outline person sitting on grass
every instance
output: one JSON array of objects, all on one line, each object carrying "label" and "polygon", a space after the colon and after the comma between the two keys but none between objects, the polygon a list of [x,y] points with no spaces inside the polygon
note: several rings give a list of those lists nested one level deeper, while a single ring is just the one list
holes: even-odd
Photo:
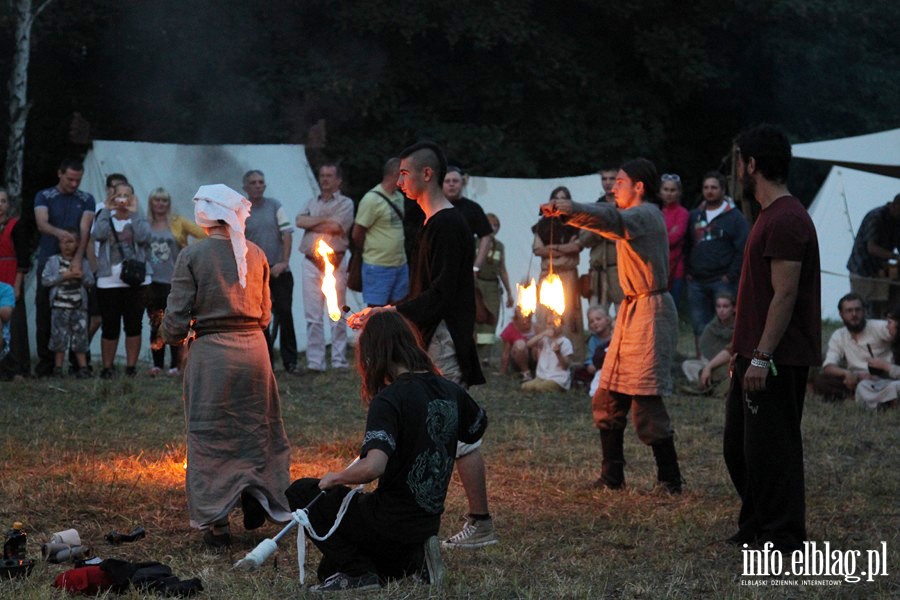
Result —
[{"label": "person sitting on grass", "polygon": [[893,408],[897,406],[900,395],[900,337],[898,337],[898,321],[900,321],[900,306],[896,306],[886,314],[888,332],[891,337],[892,360],[888,361],[873,357],[868,358],[869,371],[874,377],[860,381],[856,387],[855,394],[855,399],[858,404],[869,410]]},{"label": "person sitting on grass", "polygon": [[51,335],[49,349],[54,352],[54,376],[61,377],[63,373],[63,364],[66,352],[71,349],[75,356],[78,365],[77,378],[82,379],[91,377],[87,364],[86,354],[89,348],[88,329],[88,288],[94,284],[94,277],[86,257],[80,258],[81,264],[73,265],[80,235],[77,229],[66,230],[72,235],[59,241],[60,252],[50,257],[45,264],[41,277],[41,285],[50,290],[49,297],[51,308]]},{"label": "person sitting on grass", "polygon": [[503,345],[501,360],[500,373],[504,375],[509,374],[511,359],[513,369],[521,374],[523,381],[528,381],[532,379],[531,370],[533,366],[530,352],[526,345],[528,340],[535,334],[533,327],[531,314],[525,317],[517,306],[512,320],[500,334]]},{"label": "person sitting on grass", "polygon": [[587,349],[586,360],[573,371],[573,379],[584,384],[589,384],[598,379],[612,335],[612,321],[605,309],[598,305],[591,305],[587,312],[590,335],[587,342]]},{"label": "person sitting on grass", "polygon": [[292,511],[305,507],[324,490],[329,491],[308,509],[310,523],[321,536],[332,527],[345,497],[352,492],[350,487],[379,479],[378,488],[372,493],[357,493],[351,497],[341,522],[332,535],[322,541],[312,539],[323,555],[317,571],[321,584],[311,589],[317,592],[376,589],[385,581],[420,574],[432,585],[439,584],[444,572],[437,535],[457,451],[457,443],[477,447],[487,426],[487,416],[463,388],[441,377],[413,325],[396,311],[373,312],[364,325],[357,344],[357,369],[361,378],[361,395],[369,410],[359,459],[339,473],[326,473],[321,479],[309,478],[298,479],[285,491]]},{"label": "person sitting on grass", "polygon": [[[711,391],[711,386],[726,378],[727,373],[723,367],[728,364],[731,352],[727,353],[726,358],[719,357],[715,365],[710,366],[712,360],[730,344],[733,335],[735,318],[735,296],[729,291],[723,290],[716,293],[715,298],[715,317],[705,326],[701,335],[699,344],[702,358],[685,360],[682,364],[682,370],[688,381],[692,384],[699,384],[700,388],[694,389],[695,392],[707,393]],[[706,377],[701,377],[702,373],[706,373]]]},{"label": "person sitting on grass", "polygon": [[571,341],[562,334],[562,320],[548,310],[546,318],[546,328],[542,331],[528,340],[527,347],[533,352],[537,353],[536,379],[522,383],[521,390],[531,392],[564,392],[569,390],[571,386],[571,373],[569,369],[571,357],[574,351]]}]

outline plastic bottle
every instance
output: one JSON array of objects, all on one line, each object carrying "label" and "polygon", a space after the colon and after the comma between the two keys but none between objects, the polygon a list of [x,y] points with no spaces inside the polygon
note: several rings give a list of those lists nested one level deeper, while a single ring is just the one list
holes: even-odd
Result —
[{"label": "plastic bottle", "polygon": [[3,559],[22,559],[26,558],[26,550],[27,534],[23,529],[22,523],[17,521],[13,523],[12,528],[8,531],[5,543],[3,549]]}]

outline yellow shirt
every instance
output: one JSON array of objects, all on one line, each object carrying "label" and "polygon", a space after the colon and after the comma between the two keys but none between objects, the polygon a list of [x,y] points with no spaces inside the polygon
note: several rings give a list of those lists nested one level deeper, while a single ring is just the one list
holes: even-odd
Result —
[{"label": "yellow shirt", "polygon": [[205,230],[195,223],[179,215],[170,216],[170,229],[179,247],[183,248],[188,245],[188,235],[198,239],[203,239],[207,237]]}]

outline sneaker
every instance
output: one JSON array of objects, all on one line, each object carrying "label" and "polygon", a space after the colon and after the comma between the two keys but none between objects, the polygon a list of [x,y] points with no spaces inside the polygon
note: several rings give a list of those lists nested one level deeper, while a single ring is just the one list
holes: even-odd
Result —
[{"label": "sneaker", "polygon": [[161,372],[161,368],[155,366],[151,368],[150,368],[147,373],[149,377],[157,377]]},{"label": "sneaker", "polygon": [[87,366],[81,367],[78,371],[75,376],[78,379],[90,379],[93,375],[89,368]]},{"label": "sneaker", "polygon": [[114,372],[112,368],[103,368],[100,373],[100,378],[103,379],[109,380],[113,378],[114,374]]},{"label": "sneaker", "polygon": [[52,376],[55,378],[63,378],[64,376],[64,372],[62,367],[54,367],[52,372]]},{"label": "sneaker", "polygon": [[438,586],[442,583],[444,576],[445,569],[440,552],[440,545],[437,536],[432,536],[424,543],[425,570],[424,574],[427,584]]},{"label": "sneaker", "polygon": [[321,584],[309,587],[310,591],[318,593],[348,591],[348,590],[361,591],[380,589],[381,585],[378,576],[374,573],[366,573],[357,577],[351,576],[341,572],[337,572],[330,576]]},{"label": "sneaker", "polygon": [[125,373],[126,377],[134,378],[137,374],[137,371],[136,366],[126,366],[125,369]]},{"label": "sneaker", "polygon": [[173,367],[168,370],[167,374],[171,377],[176,377],[180,376],[181,372],[179,368],[175,367]]},{"label": "sneaker", "polygon": [[498,540],[494,530],[492,519],[480,520],[476,520],[468,516],[462,530],[458,533],[443,541],[442,546],[448,548],[456,548],[475,549],[498,543]]}]

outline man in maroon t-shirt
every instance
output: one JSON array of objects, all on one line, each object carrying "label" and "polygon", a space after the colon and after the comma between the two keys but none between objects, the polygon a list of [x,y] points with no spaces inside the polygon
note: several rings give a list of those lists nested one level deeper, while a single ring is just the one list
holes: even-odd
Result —
[{"label": "man in maroon t-shirt", "polygon": [[800,426],[808,369],[821,363],[821,321],[819,249],[815,228],[806,210],[786,187],[792,148],[784,134],[771,126],[758,126],[737,136],[738,171],[745,194],[755,198],[762,208],[746,244],[740,279],[733,344],[734,358],[732,385],[727,399],[724,439],[724,459],[733,483],[742,500],[738,531],[729,541],[738,545],[771,542],[776,550],[791,551],[800,548],[806,539],[803,452]]}]

